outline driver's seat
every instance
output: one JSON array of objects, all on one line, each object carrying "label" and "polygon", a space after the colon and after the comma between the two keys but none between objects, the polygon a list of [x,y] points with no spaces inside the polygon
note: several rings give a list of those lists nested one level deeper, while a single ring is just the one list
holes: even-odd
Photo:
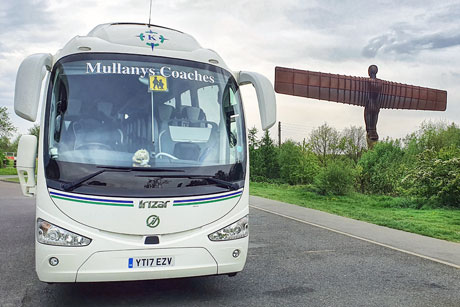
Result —
[{"label": "driver's seat", "polygon": [[117,137],[115,129],[110,129],[107,125],[100,122],[94,119],[80,119],[79,121],[72,123],[71,127],[75,136],[74,151],[84,146],[88,146],[92,145],[97,146],[106,147],[106,149],[113,149],[116,143]]}]

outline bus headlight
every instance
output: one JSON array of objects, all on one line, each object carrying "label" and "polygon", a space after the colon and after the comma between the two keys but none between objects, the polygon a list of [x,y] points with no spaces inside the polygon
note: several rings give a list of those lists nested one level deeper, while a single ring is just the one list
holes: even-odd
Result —
[{"label": "bus headlight", "polygon": [[47,222],[41,219],[37,219],[38,237],[38,242],[45,244],[61,246],[86,246],[91,243],[91,239],[85,237],[75,233],[69,231]]},{"label": "bus headlight", "polygon": [[208,238],[212,241],[222,241],[238,239],[243,238],[249,235],[248,217],[247,215],[234,223],[208,235]]}]

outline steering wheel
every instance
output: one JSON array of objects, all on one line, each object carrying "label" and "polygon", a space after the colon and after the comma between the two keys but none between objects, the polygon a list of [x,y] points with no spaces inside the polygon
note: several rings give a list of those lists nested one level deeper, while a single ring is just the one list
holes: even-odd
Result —
[{"label": "steering wheel", "polygon": [[75,147],[75,150],[90,149],[97,149],[108,150],[112,150],[112,147],[108,145],[101,143],[93,142],[89,142],[91,143],[86,143],[79,145]]},{"label": "steering wheel", "polygon": [[155,156],[155,158],[158,158],[164,156],[174,160],[178,160],[178,158],[168,153],[162,152],[158,153]]}]

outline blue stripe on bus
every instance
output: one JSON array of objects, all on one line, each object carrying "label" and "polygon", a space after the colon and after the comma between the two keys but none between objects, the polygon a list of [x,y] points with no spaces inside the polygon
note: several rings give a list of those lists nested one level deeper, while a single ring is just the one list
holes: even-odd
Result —
[{"label": "blue stripe on bus", "polygon": [[220,196],[211,197],[205,198],[194,199],[178,200],[174,200],[174,203],[178,203],[193,202],[209,200],[217,199],[226,197],[240,194],[244,191],[239,191],[233,193],[227,194]]},{"label": "blue stripe on bus", "polygon": [[71,195],[59,193],[51,191],[49,191],[51,195],[53,195],[65,197],[69,198],[85,200],[89,200],[103,202],[120,203],[131,204],[134,202],[132,201],[116,200],[95,198],[85,197]]}]

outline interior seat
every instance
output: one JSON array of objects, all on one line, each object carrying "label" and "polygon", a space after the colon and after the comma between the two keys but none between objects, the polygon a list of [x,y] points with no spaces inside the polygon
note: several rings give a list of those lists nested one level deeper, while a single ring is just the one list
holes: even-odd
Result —
[{"label": "interior seat", "polygon": [[[207,120],[205,114],[201,108],[189,106],[182,107],[181,116],[178,120],[178,124],[182,126],[197,127],[207,127],[207,124],[204,122],[199,122]],[[180,142],[175,144],[174,149],[173,155],[180,159],[189,160],[193,160],[198,161],[201,152],[201,148],[199,144],[190,142]]]}]

